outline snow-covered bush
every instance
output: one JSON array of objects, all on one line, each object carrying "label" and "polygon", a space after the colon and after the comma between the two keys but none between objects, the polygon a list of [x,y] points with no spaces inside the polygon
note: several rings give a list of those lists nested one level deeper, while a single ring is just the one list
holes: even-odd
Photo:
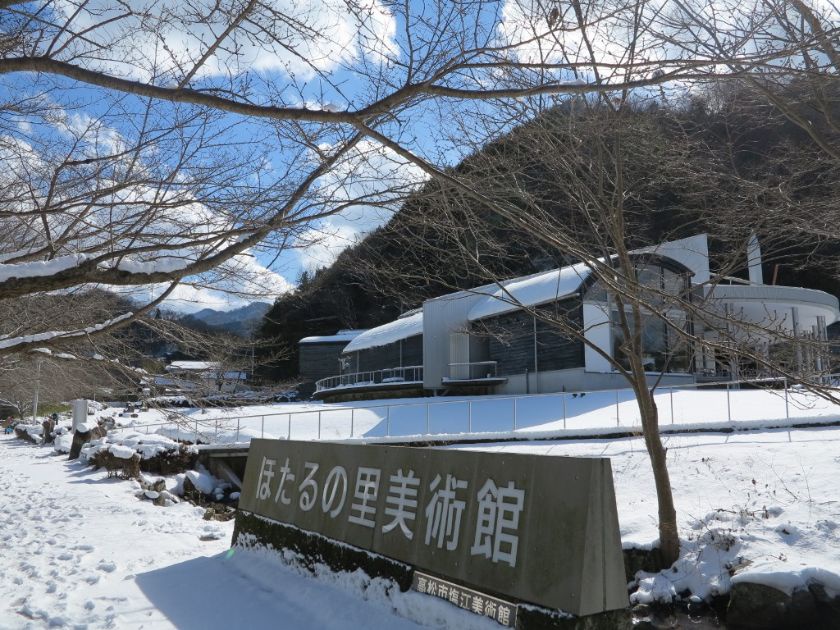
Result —
[{"label": "snow-covered bush", "polygon": [[165,436],[156,434],[145,434],[130,430],[123,430],[110,433],[105,437],[90,442],[83,447],[80,457],[85,461],[95,464],[97,455],[105,450],[108,454],[105,458],[129,459],[136,453],[139,457],[139,466],[142,471],[164,474],[172,474],[191,468],[195,462],[197,451],[194,447],[181,444]]}]

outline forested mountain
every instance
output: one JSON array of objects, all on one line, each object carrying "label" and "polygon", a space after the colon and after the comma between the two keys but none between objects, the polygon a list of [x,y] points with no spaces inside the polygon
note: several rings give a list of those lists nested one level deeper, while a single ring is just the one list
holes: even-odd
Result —
[{"label": "forested mountain", "polygon": [[264,315],[271,309],[272,305],[265,302],[253,302],[245,306],[227,311],[222,311],[206,308],[199,311],[182,317],[179,321],[184,325],[199,330],[209,332],[227,332],[242,337],[247,337],[259,326]]},{"label": "forested mountain", "polygon": [[[752,208],[758,217],[764,210],[784,213],[784,208],[818,198],[830,204],[837,194],[837,164],[823,164],[811,158],[810,143],[804,132],[763,102],[748,99],[742,91],[714,91],[714,97],[696,97],[675,107],[648,106],[634,110],[628,122],[643,131],[647,144],[661,143],[663,156],[670,155],[666,148],[690,135],[703,155],[688,158],[702,162],[703,177],[688,177],[690,166],[652,152],[647,158],[629,163],[638,186],[638,210],[628,233],[632,246],[709,232],[713,257],[727,246],[716,242],[714,235],[734,227],[733,208]],[[458,203],[471,203],[458,197],[432,181],[408,200],[390,222],[338,257],[334,264],[311,275],[304,274],[297,289],[278,300],[264,318],[257,334],[263,340],[266,354],[285,349],[286,357],[269,365],[264,375],[270,378],[290,378],[297,373],[297,341],[304,336],[330,334],[342,328],[366,328],[381,324],[437,295],[482,283],[481,277],[472,272],[476,261],[464,259],[463,250],[446,246],[453,239],[473,239],[477,230],[482,232],[481,264],[501,277],[523,275],[575,262],[560,251],[551,250],[532,239],[508,232],[491,212],[482,215],[481,225],[458,223]],[[822,264],[819,258],[802,256],[795,243],[776,238],[765,246],[765,281],[810,287],[840,293],[836,267]],[[598,115],[597,111],[575,111],[569,107],[556,107],[471,156],[452,170],[459,175],[481,168],[488,157],[528,155],[530,162],[540,149],[528,139],[527,128],[537,124],[565,124]],[[550,211],[566,222],[581,221],[574,206],[558,193]],[[551,198],[552,180],[540,171],[538,159],[528,179],[544,198]],[[443,210],[450,220],[446,227],[434,219]]]}]

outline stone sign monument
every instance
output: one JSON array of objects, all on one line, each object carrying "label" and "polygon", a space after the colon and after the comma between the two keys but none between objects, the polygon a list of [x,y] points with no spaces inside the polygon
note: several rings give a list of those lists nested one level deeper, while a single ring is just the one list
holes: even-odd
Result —
[{"label": "stone sign monument", "polygon": [[238,511],[266,522],[290,526],[405,563],[418,570],[517,601],[527,602],[581,616],[624,608],[628,603],[611,470],[609,459],[542,456],[443,449],[356,445],[257,439],[252,441]]}]

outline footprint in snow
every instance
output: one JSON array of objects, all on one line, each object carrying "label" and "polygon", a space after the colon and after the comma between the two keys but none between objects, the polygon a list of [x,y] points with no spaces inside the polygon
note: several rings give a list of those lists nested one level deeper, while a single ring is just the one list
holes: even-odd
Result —
[{"label": "footprint in snow", "polygon": [[198,538],[202,541],[207,541],[218,540],[224,537],[225,535],[222,529],[217,527],[208,526],[204,528]]},{"label": "footprint in snow", "polygon": [[116,570],[116,565],[114,562],[104,561],[100,561],[98,565],[97,564],[97,569],[104,572],[110,573]]}]

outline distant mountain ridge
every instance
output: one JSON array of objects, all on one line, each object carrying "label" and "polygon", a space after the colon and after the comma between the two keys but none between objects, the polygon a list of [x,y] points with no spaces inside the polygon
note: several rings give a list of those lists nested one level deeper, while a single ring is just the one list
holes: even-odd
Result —
[{"label": "distant mountain ridge", "polygon": [[245,306],[228,311],[223,311],[207,308],[185,316],[180,321],[185,325],[200,329],[209,329],[219,331],[225,331],[243,337],[249,336],[265,315],[272,307],[272,303],[260,302],[253,302]]}]

